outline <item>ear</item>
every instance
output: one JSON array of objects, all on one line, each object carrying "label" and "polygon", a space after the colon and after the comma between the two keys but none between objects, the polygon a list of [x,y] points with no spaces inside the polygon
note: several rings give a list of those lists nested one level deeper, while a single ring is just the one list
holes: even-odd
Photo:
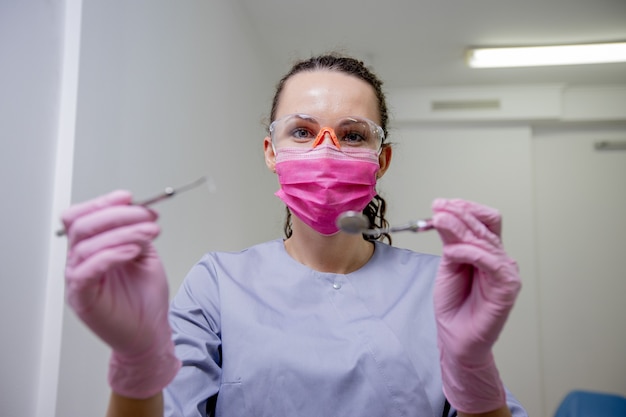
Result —
[{"label": "ear", "polygon": [[379,179],[384,175],[388,168],[390,164],[392,157],[392,149],[390,145],[383,145],[381,152],[379,156],[379,163],[380,167],[376,175],[376,178]]},{"label": "ear", "polygon": [[265,137],[264,140],[264,147],[265,161],[267,166],[269,170],[275,173],[276,172],[275,167],[275,155],[274,150],[272,146],[271,139],[270,137]]}]

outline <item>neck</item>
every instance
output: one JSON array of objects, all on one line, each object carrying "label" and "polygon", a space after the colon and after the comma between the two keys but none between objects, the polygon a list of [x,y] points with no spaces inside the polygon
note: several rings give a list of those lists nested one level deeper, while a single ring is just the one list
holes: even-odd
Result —
[{"label": "neck", "polygon": [[367,263],[373,254],[374,248],[373,243],[367,241],[360,235],[353,235],[341,232],[330,236],[323,236],[303,223],[293,216],[293,235],[285,241],[285,247],[289,255],[297,261],[317,271],[346,274],[356,271]]}]

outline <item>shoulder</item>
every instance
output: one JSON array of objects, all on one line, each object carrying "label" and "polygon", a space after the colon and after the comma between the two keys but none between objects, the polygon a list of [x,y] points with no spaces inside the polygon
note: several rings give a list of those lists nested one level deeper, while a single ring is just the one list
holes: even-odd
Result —
[{"label": "shoulder", "polygon": [[190,286],[205,285],[207,278],[215,281],[224,276],[237,276],[247,271],[261,268],[270,261],[274,263],[280,261],[281,256],[285,254],[283,242],[280,238],[255,245],[249,247],[238,251],[212,251],[205,254],[191,269],[185,279],[186,285]]},{"label": "shoulder", "polygon": [[374,254],[368,264],[359,271],[359,275],[365,277],[364,281],[370,285],[379,286],[390,286],[398,288],[402,288],[402,291],[406,291],[409,287],[416,290],[428,292],[434,281],[439,264],[440,257],[435,255],[416,252],[408,249],[394,247],[380,242],[376,242]]},{"label": "shoulder", "polygon": [[199,262],[199,264],[210,264],[210,263],[222,260],[253,258],[271,255],[275,255],[282,252],[284,247],[282,239],[273,240],[257,244],[238,251],[214,251],[206,253]]},{"label": "shoulder", "polygon": [[387,282],[405,289],[409,287],[422,291],[429,292],[433,286],[440,260],[439,256],[431,254],[417,252],[409,249],[395,247],[379,242],[376,246],[375,254],[372,260],[375,275],[384,276]]},{"label": "shoulder", "polygon": [[206,253],[197,263],[193,265],[185,277],[173,300],[175,306],[182,306],[197,305],[208,306],[216,304],[224,291],[224,287],[242,279],[253,276],[267,268],[278,257],[284,247],[281,240],[277,239],[252,246],[243,250],[230,252],[222,251],[214,251]]},{"label": "shoulder", "polygon": [[270,256],[276,256],[282,252],[284,247],[281,239],[274,240],[261,243],[236,251],[211,251],[204,254],[193,268],[198,268],[212,270],[218,265],[223,264],[228,264],[232,262],[236,263],[243,262],[257,258],[262,258]]},{"label": "shoulder", "polygon": [[394,247],[382,242],[375,242],[375,260],[385,264],[394,264],[425,267],[437,267],[440,260],[440,256],[432,254],[423,253],[404,248]]}]

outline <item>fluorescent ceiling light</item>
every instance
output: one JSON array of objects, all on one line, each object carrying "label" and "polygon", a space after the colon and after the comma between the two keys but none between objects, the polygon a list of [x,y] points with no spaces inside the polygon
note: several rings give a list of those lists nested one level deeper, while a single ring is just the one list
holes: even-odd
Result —
[{"label": "fluorescent ceiling light", "polygon": [[478,48],[470,50],[467,57],[469,66],[475,68],[492,68],[538,66],[590,64],[626,62],[626,42],[614,43],[573,45],[497,48]]}]

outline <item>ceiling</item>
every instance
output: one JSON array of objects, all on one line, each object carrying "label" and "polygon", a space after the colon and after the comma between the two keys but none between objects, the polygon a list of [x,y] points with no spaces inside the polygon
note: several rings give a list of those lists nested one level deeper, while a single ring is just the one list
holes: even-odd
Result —
[{"label": "ceiling", "polygon": [[626,0],[353,0],[239,0],[250,21],[250,29],[273,63],[277,74],[282,74],[295,59],[304,58],[316,53],[337,50],[357,56],[372,66],[385,82],[386,87],[403,87],[527,84],[568,84],[573,85],[626,84],[626,64],[606,64],[509,69],[470,69],[463,63],[467,46],[510,46],[626,41]]}]

